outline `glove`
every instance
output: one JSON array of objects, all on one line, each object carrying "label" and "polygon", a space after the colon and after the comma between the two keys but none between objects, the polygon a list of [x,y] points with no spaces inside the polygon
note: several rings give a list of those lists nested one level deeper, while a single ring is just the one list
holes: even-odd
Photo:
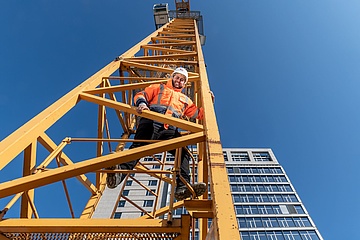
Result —
[{"label": "glove", "polygon": [[141,114],[143,110],[149,110],[148,106],[143,102],[139,104],[136,110],[139,114]]}]

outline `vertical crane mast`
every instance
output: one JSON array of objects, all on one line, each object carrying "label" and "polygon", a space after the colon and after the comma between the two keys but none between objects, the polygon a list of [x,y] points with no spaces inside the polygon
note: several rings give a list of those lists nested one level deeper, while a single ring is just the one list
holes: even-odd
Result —
[{"label": "vertical crane mast", "polygon": [[[121,55],[0,142],[0,172],[13,161],[22,157],[23,169],[20,177],[14,177],[11,181],[0,183],[0,198],[9,198],[8,204],[2,207],[0,215],[0,239],[166,239],[189,239],[191,231],[195,231],[192,221],[196,218],[200,219],[199,229],[200,239],[240,239],[240,236],[233,204],[214,110],[201,45],[201,39],[196,19],[189,17],[190,9],[189,1],[181,1],[175,0],[177,16]],[[137,205],[138,210],[144,212],[143,216],[135,219],[93,219],[93,214],[105,190],[106,174],[114,170],[106,170],[111,166],[132,160],[180,148],[195,145],[193,169],[197,169],[198,180],[209,183],[211,198],[206,194],[198,199],[194,198],[175,202],[172,190],[169,204],[148,212]],[[189,70],[189,82],[185,90],[198,106],[203,107],[205,116],[203,120],[195,122],[175,118],[149,111],[143,112],[141,116],[178,127],[183,132],[182,136],[175,139],[151,142],[147,145],[133,149],[126,149],[126,143],[134,141],[132,137],[136,130],[137,118],[140,114],[136,112],[132,100],[135,93],[152,84],[166,82],[173,69],[180,66]],[[63,127],[60,120],[66,115],[77,110],[81,101],[97,108],[97,114],[86,116],[79,122],[94,118],[97,122],[89,137],[65,136],[58,145],[49,132],[49,128]],[[45,219],[38,213],[35,198],[38,188],[62,181],[72,218],[67,219],[61,218]],[[158,180],[159,184],[167,184],[174,187],[178,158],[176,158],[173,167],[169,170],[164,169],[155,171],[140,162],[132,171],[119,170],[127,173],[145,174]],[[66,180],[75,177],[89,193],[84,209],[78,218],[73,215],[71,200],[80,196],[70,196]],[[80,142],[90,145],[95,155],[89,158],[80,159],[71,157]],[[6,212],[20,200],[20,218],[4,219]],[[172,218],[172,211],[184,206],[189,212],[178,219]],[[38,150],[41,146],[48,152],[45,157]],[[122,129],[122,137],[114,137],[118,134],[114,129]],[[208,219],[212,219],[212,226],[208,229]],[[70,142],[74,150],[68,151]],[[165,164],[160,159],[158,164]],[[135,204],[130,198],[126,200]],[[110,118],[110,111],[114,117]],[[55,163],[55,167],[49,167]]]}]

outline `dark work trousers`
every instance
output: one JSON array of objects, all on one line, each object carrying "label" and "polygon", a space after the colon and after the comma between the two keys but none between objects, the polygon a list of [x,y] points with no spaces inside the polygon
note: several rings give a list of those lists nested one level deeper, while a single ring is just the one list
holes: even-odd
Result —
[{"label": "dark work trousers", "polygon": [[[174,138],[181,136],[181,134],[177,130],[173,129],[164,129],[164,125],[145,118],[141,118],[137,129],[134,138],[136,140],[166,140]],[[181,158],[180,171],[180,175],[190,184],[189,166],[189,162],[191,158],[184,147],[182,150]],[[140,160],[138,159],[125,163],[120,164],[121,169],[132,170],[138,162]],[[135,142],[128,148],[130,149],[142,146],[149,144],[150,143]],[[177,176],[176,182],[177,180],[177,187],[185,185]],[[170,153],[175,156],[175,150],[171,150]]]}]

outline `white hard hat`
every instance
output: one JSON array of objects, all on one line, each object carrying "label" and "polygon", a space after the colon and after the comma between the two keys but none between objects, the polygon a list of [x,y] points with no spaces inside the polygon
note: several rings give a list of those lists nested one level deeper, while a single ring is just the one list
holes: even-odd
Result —
[{"label": "white hard hat", "polygon": [[173,73],[174,76],[175,73],[179,73],[185,76],[186,78],[186,83],[188,79],[188,73],[186,69],[182,67],[179,67],[175,69]]}]

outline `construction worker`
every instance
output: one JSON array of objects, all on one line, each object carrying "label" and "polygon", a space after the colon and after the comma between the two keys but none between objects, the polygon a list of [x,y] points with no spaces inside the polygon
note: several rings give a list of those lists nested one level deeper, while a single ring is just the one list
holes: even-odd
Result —
[{"label": "construction worker", "polygon": [[[185,68],[179,67],[174,70],[166,84],[153,84],[147,87],[142,91],[137,93],[134,98],[134,102],[137,107],[136,111],[140,114],[144,111],[153,111],[178,118],[185,116],[191,119],[203,119],[203,108],[198,108],[189,97],[182,93],[182,91],[188,80],[188,73]],[[134,139],[139,140],[165,140],[175,138],[181,136],[176,127],[145,118],[140,118]],[[181,152],[181,157],[180,174],[188,183],[190,182],[189,167],[190,155],[184,147]],[[176,180],[177,186],[175,192],[175,199],[182,200],[192,196],[191,192],[179,178],[178,176]],[[122,182],[126,175],[122,173],[107,173],[107,186],[110,188],[115,188]],[[120,164],[111,168],[112,169],[132,170],[139,161],[139,159]],[[207,189],[206,183],[197,183],[191,185],[197,197],[203,195]],[[147,143],[139,142],[134,142],[129,148],[131,149],[145,145]],[[175,150],[169,151],[174,156]],[[213,93],[210,92],[213,100],[214,98]]]}]

